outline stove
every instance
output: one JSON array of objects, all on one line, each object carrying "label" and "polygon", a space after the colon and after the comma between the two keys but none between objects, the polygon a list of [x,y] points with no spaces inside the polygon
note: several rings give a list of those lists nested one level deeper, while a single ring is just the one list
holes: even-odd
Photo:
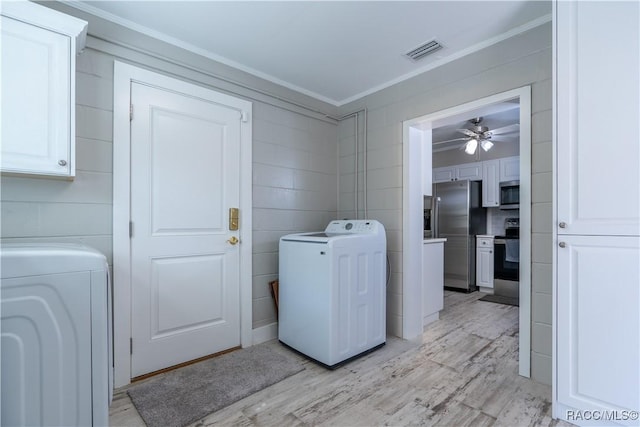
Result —
[{"label": "stove", "polygon": [[519,218],[505,218],[505,232],[504,236],[496,236],[494,240],[494,294],[514,299],[515,306],[519,301]]}]

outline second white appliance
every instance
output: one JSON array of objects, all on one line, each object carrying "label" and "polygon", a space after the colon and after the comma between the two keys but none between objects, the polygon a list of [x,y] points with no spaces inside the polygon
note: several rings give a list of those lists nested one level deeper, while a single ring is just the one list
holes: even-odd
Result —
[{"label": "second white appliance", "polygon": [[1,426],[108,426],[109,406],[112,396],[112,359],[110,294],[107,262],[104,255],[83,245],[68,243],[4,243],[0,251],[0,260],[2,267],[1,290]]},{"label": "second white appliance", "polygon": [[386,341],[386,237],[383,225],[374,220],[340,220],[331,222],[323,232],[285,235],[280,239],[279,278],[279,341],[329,368],[333,368],[355,357],[384,345]]}]

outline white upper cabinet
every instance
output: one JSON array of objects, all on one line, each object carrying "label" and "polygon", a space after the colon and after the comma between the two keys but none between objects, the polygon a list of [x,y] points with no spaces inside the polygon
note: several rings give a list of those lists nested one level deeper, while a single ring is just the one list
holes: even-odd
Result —
[{"label": "white upper cabinet", "polygon": [[482,162],[474,162],[476,163],[459,164],[461,165],[442,167],[433,169],[433,183],[461,180],[468,180],[475,181],[482,180]]},{"label": "white upper cabinet", "polygon": [[433,169],[433,183],[445,182],[450,181],[454,181],[456,177],[456,166],[451,166],[449,167],[442,167]]},{"label": "white upper cabinet", "polygon": [[461,164],[456,167],[456,180],[466,180],[477,181],[482,180],[482,162],[474,162],[476,163]]},{"label": "white upper cabinet", "polygon": [[519,155],[514,157],[510,157],[499,159],[499,182],[504,182],[518,180],[520,179],[520,159]]},{"label": "white upper cabinet", "polygon": [[564,234],[613,235],[638,235],[640,228],[640,145],[638,129],[640,92],[639,79],[640,74],[638,10],[638,2],[568,2],[558,1],[557,7],[560,23],[557,27],[557,199],[558,232]]},{"label": "white upper cabinet", "polygon": [[499,207],[499,202],[500,192],[498,176],[499,175],[500,161],[498,160],[492,160],[482,162],[482,175],[483,177],[482,194],[483,207]]},{"label": "white upper cabinet", "polygon": [[75,55],[84,46],[87,26],[85,22],[31,2],[3,2],[1,13],[2,61],[1,87],[2,91],[1,119],[2,119],[0,168],[2,172],[56,176],[69,178],[75,176]]}]

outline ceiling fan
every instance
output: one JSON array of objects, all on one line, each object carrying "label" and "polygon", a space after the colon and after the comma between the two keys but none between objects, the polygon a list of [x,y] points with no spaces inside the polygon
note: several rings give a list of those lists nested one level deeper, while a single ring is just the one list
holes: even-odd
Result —
[{"label": "ceiling fan", "polygon": [[459,147],[467,153],[467,154],[472,155],[476,152],[478,145],[485,151],[490,150],[494,144],[491,140],[496,141],[502,139],[501,136],[514,132],[519,128],[519,124],[514,124],[491,130],[486,126],[481,125],[483,119],[482,117],[479,117],[468,120],[472,125],[471,129],[464,128],[455,130],[467,136],[466,137],[458,138],[434,143],[434,145],[447,143],[455,141],[467,141]]}]

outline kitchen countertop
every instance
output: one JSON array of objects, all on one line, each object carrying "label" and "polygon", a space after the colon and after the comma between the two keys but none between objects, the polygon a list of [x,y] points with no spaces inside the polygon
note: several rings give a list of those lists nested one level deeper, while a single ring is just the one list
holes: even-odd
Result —
[{"label": "kitchen countertop", "polygon": [[496,236],[492,235],[476,235],[477,238],[493,238]]},{"label": "kitchen countertop", "polygon": [[423,239],[423,244],[430,244],[441,243],[446,242],[447,239],[445,238],[427,238]]}]

